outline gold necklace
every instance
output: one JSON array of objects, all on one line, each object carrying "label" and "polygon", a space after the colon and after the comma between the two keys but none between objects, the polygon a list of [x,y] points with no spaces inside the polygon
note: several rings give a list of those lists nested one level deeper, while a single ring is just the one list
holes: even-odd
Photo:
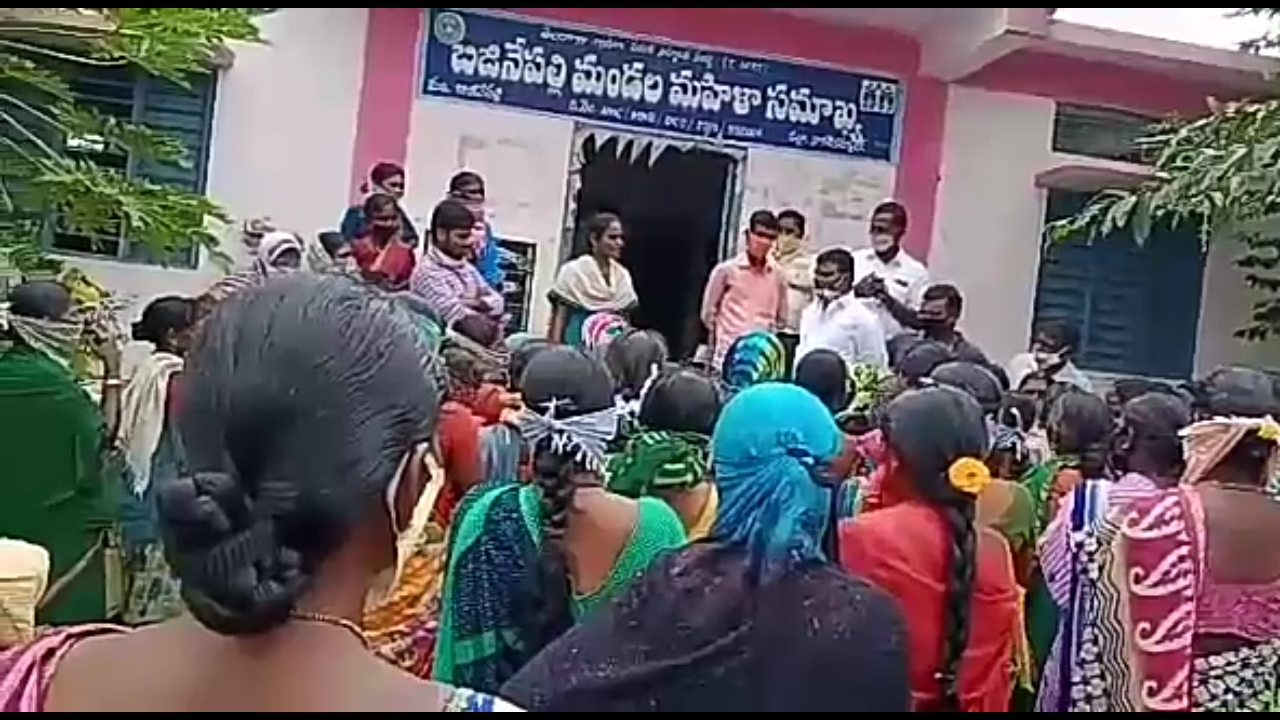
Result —
[{"label": "gold necklace", "polygon": [[368,649],[369,641],[363,629],[356,623],[345,618],[318,612],[302,611],[295,610],[288,614],[290,618],[298,621],[326,625],[345,630],[353,635]]},{"label": "gold necklace", "polygon": [[1212,485],[1224,490],[1243,493],[1261,494],[1265,495],[1269,494],[1266,487],[1258,485],[1251,485],[1239,483],[1227,483],[1216,481],[1211,481]]}]

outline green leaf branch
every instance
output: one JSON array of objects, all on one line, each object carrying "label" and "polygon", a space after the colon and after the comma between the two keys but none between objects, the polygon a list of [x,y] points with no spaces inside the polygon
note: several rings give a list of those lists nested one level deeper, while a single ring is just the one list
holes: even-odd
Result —
[{"label": "green leaf branch", "polygon": [[196,246],[217,250],[217,238],[209,221],[228,220],[225,212],[205,196],[128,175],[118,169],[95,164],[74,151],[76,142],[92,142],[95,152],[122,155],[141,162],[188,166],[191,160],[177,139],[77,104],[68,80],[81,68],[109,66],[128,67],[183,85],[193,73],[207,72],[229,41],[261,42],[254,18],[269,9],[173,8],[0,8],[0,248],[22,269],[42,269],[57,264],[43,249],[54,227],[86,236],[120,234],[146,249],[152,257],[166,257]]},{"label": "green leaf branch", "polygon": [[[1075,237],[1100,238],[1124,230],[1139,244],[1148,241],[1157,222],[1177,226],[1193,225],[1203,243],[1232,243],[1241,249],[1234,262],[1245,284],[1256,291],[1257,298],[1235,336],[1257,342],[1280,332],[1280,100],[1266,99],[1221,103],[1210,97],[1205,117],[1176,120],[1154,126],[1140,142],[1144,155],[1151,158],[1152,176],[1135,187],[1101,191],[1078,214],[1050,224],[1046,229],[1049,242]],[[1278,47],[1274,33],[1251,43],[1251,48],[1264,49]],[[1275,19],[1280,9],[1241,9],[1243,13]]]}]

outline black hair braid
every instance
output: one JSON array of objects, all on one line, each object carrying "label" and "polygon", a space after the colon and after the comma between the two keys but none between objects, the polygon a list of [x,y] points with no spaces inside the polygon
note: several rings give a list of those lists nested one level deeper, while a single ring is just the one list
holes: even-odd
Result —
[{"label": "black hair braid", "polygon": [[951,558],[944,605],[945,609],[942,661],[937,676],[940,692],[941,712],[960,712],[958,677],[959,666],[968,645],[970,630],[970,611],[976,568],[976,556],[977,536],[974,523],[975,503],[971,497],[962,496],[939,508],[951,535]]},{"label": "black hair braid", "polygon": [[303,567],[303,555],[283,544],[275,522],[269,514],[255,512],[253,501],[244,493],[242,483],[229,473],[205,472],[158,486],[157,507],[166,536],[164,544],[166,559],[181,582],[181,593],[195,619],[213,631],[229,635],[246,635],[264,632],[285,622],[294,609],[295,602],[307,589],[311,579],[309,569]]},{"label": "black hair braid", "polygon": [[530,657],[570,629],[574,622],[571,604],[572,586],[565,549],[565,536],[576,490],[574,476],[577,466],[572,454],[553,451],[549,440],[534,451],[534,479],[540,495],[541,525],[543,540],[536,573],[535,611],[530,636],[531,646],[527,649]]},{"label": "black hair braid", "polygon": [[947,528],[949,538],[942,626],[941,659],[934,679],[938,688],[938,701],[928,711],[960,712],[958,669],[969,643],[971,625],[971,606],[976,574],[978,531],[975,527],[976,496],[960,490],[951,483],[951,471],[958,461],[975,462],[988,451],[990,440],[982,407],[972,396],[958,389],[942,386],[907,392],[895,399],[885,411],[884,436],[889,448],[901,459],[919,496],[935,509]]}]

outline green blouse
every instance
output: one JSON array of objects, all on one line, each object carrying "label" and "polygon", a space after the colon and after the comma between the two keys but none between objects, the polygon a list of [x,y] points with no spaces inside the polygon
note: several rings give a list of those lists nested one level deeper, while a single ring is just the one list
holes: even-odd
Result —
[{"label": "green blouse", "polygon": [[[580,618],[596,606],[608,602],[646,570],[656,557],[668,550],[679,548],[686,544],[685,530],[679,517],[668,504],[658,498],[644,497],[638,500],[639,507],[638,516],[630,538],[619,554],[611,571],[602,583],[590,593],[574,595],[573,602],[575,616]],[[540,498],[536,486],[526,486],[520,489],[522,513],[534,540],[541,544]]]}]

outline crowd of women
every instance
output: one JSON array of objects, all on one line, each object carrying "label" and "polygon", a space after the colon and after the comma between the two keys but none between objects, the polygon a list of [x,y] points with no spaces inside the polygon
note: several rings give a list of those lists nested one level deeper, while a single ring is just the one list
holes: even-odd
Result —
[{"label": "crowd of women", "polygon": [[[1280,550],[1267,541],[1280,529],[1280,505],[1273,493],[1280,455],[1280,392],[1270,374],[1232,367],[1181,387],[1127,380],[1102,397],[1034,370],[1011,389],[1000,370],[909,334],[889,342],[890,368],[850,367],[831,350],[810,351],[791,371],[779,338],[761,330],[737,337],[715,369],[672,361],[663,338],[607,312],[555,319],[559,341],[521,335],[494,349],[377,273],[303,272],[307,248],[268,232],[252,266],[202,297],[153,300],[133,329],[148,351],[131,362],[86,322],[73,294],[56,281],[27,282],[10,292],[0,359],[4,535],[44,546],[55,578],[38,609],[45,628],[0,653],[0,707],[7,711],[766,711],[1273,711],[1280,685]],[[72,358],[88,330],[103,368],[93,398],[76,379]],[[433,243],[472,228],[430,225]],[[562,292],[589,292],[591,283],[566,281]]]}]

